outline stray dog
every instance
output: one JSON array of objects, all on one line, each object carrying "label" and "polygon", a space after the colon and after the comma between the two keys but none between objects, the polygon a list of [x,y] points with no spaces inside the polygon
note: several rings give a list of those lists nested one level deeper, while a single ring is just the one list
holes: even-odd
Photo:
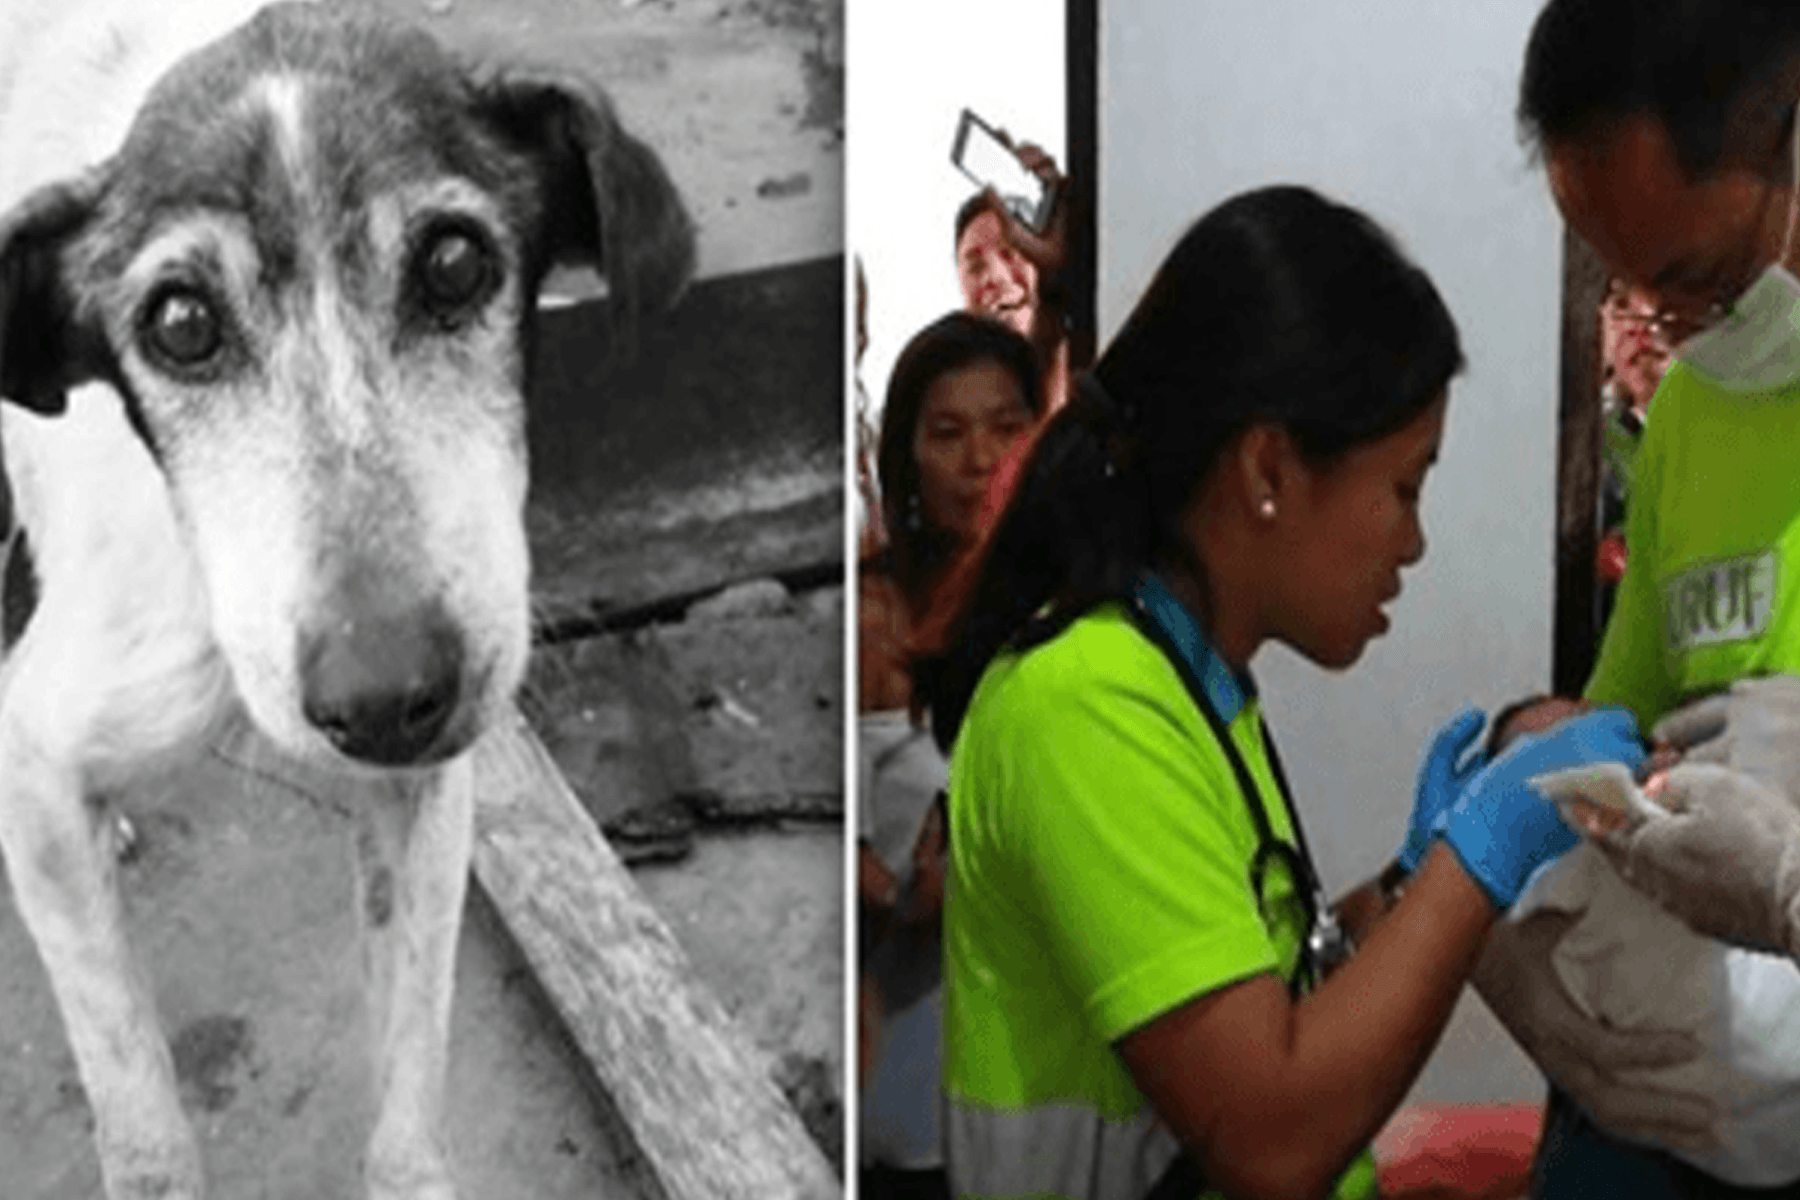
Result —
[{"label": "stray dog", "polygon": [[0,845],[21,913],[47,968],[95,1119],[101,1169],[110,1198],[200,1198],[203,1172],[146,982],[124,943],[107,793],[190,759],[245,717],[285,756],[361,780],[357,900],[368,948],[379,1108],[363,1169],[370,1196],[440,1200],[454,1195],[438,1134],[453,964],[473,827],[469,748],[510,704],[528,652],[524,391],[537,285],[558,261],[598,264],[622,325],[673,301],[693,267],[693,228],[659,159],[619,127],[605,97],[589,84],[467,71],[426,36],[326,5],[218,0],[11,0],[1,15],[0,222],[0,445],[19,523],[6,573],[9,644],[0,663]]}]

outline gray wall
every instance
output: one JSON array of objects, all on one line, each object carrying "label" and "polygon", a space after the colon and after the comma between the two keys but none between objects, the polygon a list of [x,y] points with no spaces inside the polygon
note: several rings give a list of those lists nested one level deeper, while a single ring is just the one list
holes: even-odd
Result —
[{"label": "gray wall", "polygon": [[[1489,708],[1549,685],[1561,228],[1541,175],[1518,143],[1512,116],[1525,37],[1541,0],[1256,1],[1119,0],[1102,4],[1099,239],[1100,340],[1117,328],[1164,253],[1190,220],[1234,192],[1274,182],[1304,183],[1363,209],[1390,230],[1436,281],[1461,329],[1470,368],[1453,386],[1444,449],[1425,491],[1427,558],[1407,574],[1391,630],[1347,673],[1328,674],[1281,647],[1263,651],[1254,665],[1327,886],[1335,891],[1375,872],[1390,858],[1403,830],[1417,757],[1430,732],[1465,699]],[[1415,1101],[1537,1100],[1544,1094],[1540,1077],[1471,994],[1413,1095]]]}]

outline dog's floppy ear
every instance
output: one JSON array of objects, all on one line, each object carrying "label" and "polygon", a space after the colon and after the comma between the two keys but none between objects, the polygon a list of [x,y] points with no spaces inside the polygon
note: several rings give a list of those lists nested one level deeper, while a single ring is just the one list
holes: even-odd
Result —
[{"label": "dog's floppy ear", "polygon": [[100,184],[96,173],[70,181],[48,185],[30,194],[0,218],[0,399],[51,415],[66,408],[66,389],[86,373],[76,360],[82,357],[71,296],[60,274],[61,249],[91,215]]},{"label": "dog's floppy ear", "polygon": [[508,142],[538,163],[545,184],[544,246],[548,261],[584,261],[597,264],[605,278],[624,347],[631,347],[640,315],[664,311],[678,299],[694,268],[694,228],[677,191],[657,153],[621,128],[609,100],[596,84],[571,77],[514,74],[493,80],[480,89],[480,104]]}]

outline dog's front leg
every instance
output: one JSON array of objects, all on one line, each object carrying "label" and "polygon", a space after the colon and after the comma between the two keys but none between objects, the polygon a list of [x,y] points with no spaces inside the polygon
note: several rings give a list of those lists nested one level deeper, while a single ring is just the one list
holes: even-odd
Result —
[{"label": "dog's front leg", "polygon": [[454,1193],[438,1134],[447,1062],[455,952],[465,896],[472,831],[472,766],[466,756],[443,767],[385,786],[363,807],[358,839],[357,901],[364,931],[364,950],[376,1044],[377,1121],[365,1165],[370,1200],[452,1200]]},{"label": "dog's front leg", "polygon": [[84,797],[80,774],[67,760],[47,754],[0,705],[0,842],[20,914],[46,967],[95,1122],[97,1148],[107,1195],[112,1200],[200,1200],[204,1192],[198,1143],[181,1111],[171,1056],[157,1022],[151,991],[126,946],[121,903],[116,889],[114,847],[102,824],[102,812]]}]

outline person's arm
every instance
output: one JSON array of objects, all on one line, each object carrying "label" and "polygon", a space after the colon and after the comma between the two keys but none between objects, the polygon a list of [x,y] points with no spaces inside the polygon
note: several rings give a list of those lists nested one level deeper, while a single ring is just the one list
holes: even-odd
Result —
[{"label": "person's arm", "polygon": [[940,924],[943,908],[944,883],[948,867],[944,796],[941,792],[925,815],[911,852],[912,874],[904,903],[896,910],[896,917],[903,924],[914,927],[935,927]]},{"label": "person's arm", "polygon": [[1378,876],[1355,887],[1333,904],[1332,912],[1354,945],[1361,945],[1394,906],[1395,897],[1421,863],[1432,842],[1439,817],[1450,808],[1467,785],[1487,762],[1490,755],[1476,747],[1487,717],[1475,706],[1466,706],[1436,730],[1423,755],[1416,775],[1413,806],[1406,833],[1394,859]]},{"label": "person's arm", "polygon": [[999,209],[1006,214],[1009,239],[1038,271],[1041,290],[1060,294],[1063,274],[1069,264],[1070,201],[1066,178],[1060,172],[1053,157],[1036,144],[1027,142],[1012,147],[1024,167],[1040,178],[1054,197],[1050,213],[1042,230],[1035,230],[1020,221],[1003,205]]},{"label": "person's arm", "polygon": [[1119,1050],[1132,1075],[1214,1184],[1229,1194],[1320,1196],[1390,1114],[1429,1055],[1498,913],[1512,907],[1530,874],[1574,845],[1576,838],[1526,782],[1539,774],[1581,762],[1642,760],[1631,715],[1615,710],[1588,714],[1540,737],[1526,737],[1478,772],[1434,825],[1440,845],[1431,847],[1393,914],[1372,931],[1365,946],[1312,996],[1294,1006],[1279,981],[1265,974],[1197,997],[1120,1038]]},{"label": "person's arm", "polygon": [[1013,216],[1003,205],[997,207],[1005,216],[1010,241],[1038,272],[1038,296],[1031,337],[1045,370],[1046,412],[1054,412],[1066,400],[1068,385],[1068,323],[1072,302],[1066,277],[1072,253],[1071,240],[1076,221],[1071,188],[1050,154],[1031,142],[1012,147],[1023,165],[1039,177],[1055,197],[1044,230],[1034,230]]},{"label": "person's arm", "polygon": [[912,700],[912,683],[906,660],[906,648],[909,631],[905,604],[891,578],[867,561],[858,564],[858,711],[864,713],[906,708]]},{"label": "person's arm", "polygon": [[898,879],[866,841],[858,840],[858,897],[864,919],[873,923],[870,931],[877,934],[893,914],[899,895]]},{"label": "person's arm", "polygon": [[1155,1020],[1120,1041],[1119,1051],[1135,1081],[1186,1147],[1197,1153],[1208,1182],[1230,1196],[1324,1196],[1352,1157],[1364,1147],[1394,1111],[1434,1046],[1496,915],[1492,904],[1444,846],[1432,850],[1402,900],[1352,959],[1305,1002],[1293,1004],[1279,979],[1266,974],[1209,994]]},{"label": "person's arm", "polygon": [[1390,903],[1391,889],[1384,887],[1382,876],[1363,881],[1343,894],[1331,906],[1333,915],[1354,946],[1360,947],[1367,941],[1374,929],[1387,916],[1394,906]]}]

